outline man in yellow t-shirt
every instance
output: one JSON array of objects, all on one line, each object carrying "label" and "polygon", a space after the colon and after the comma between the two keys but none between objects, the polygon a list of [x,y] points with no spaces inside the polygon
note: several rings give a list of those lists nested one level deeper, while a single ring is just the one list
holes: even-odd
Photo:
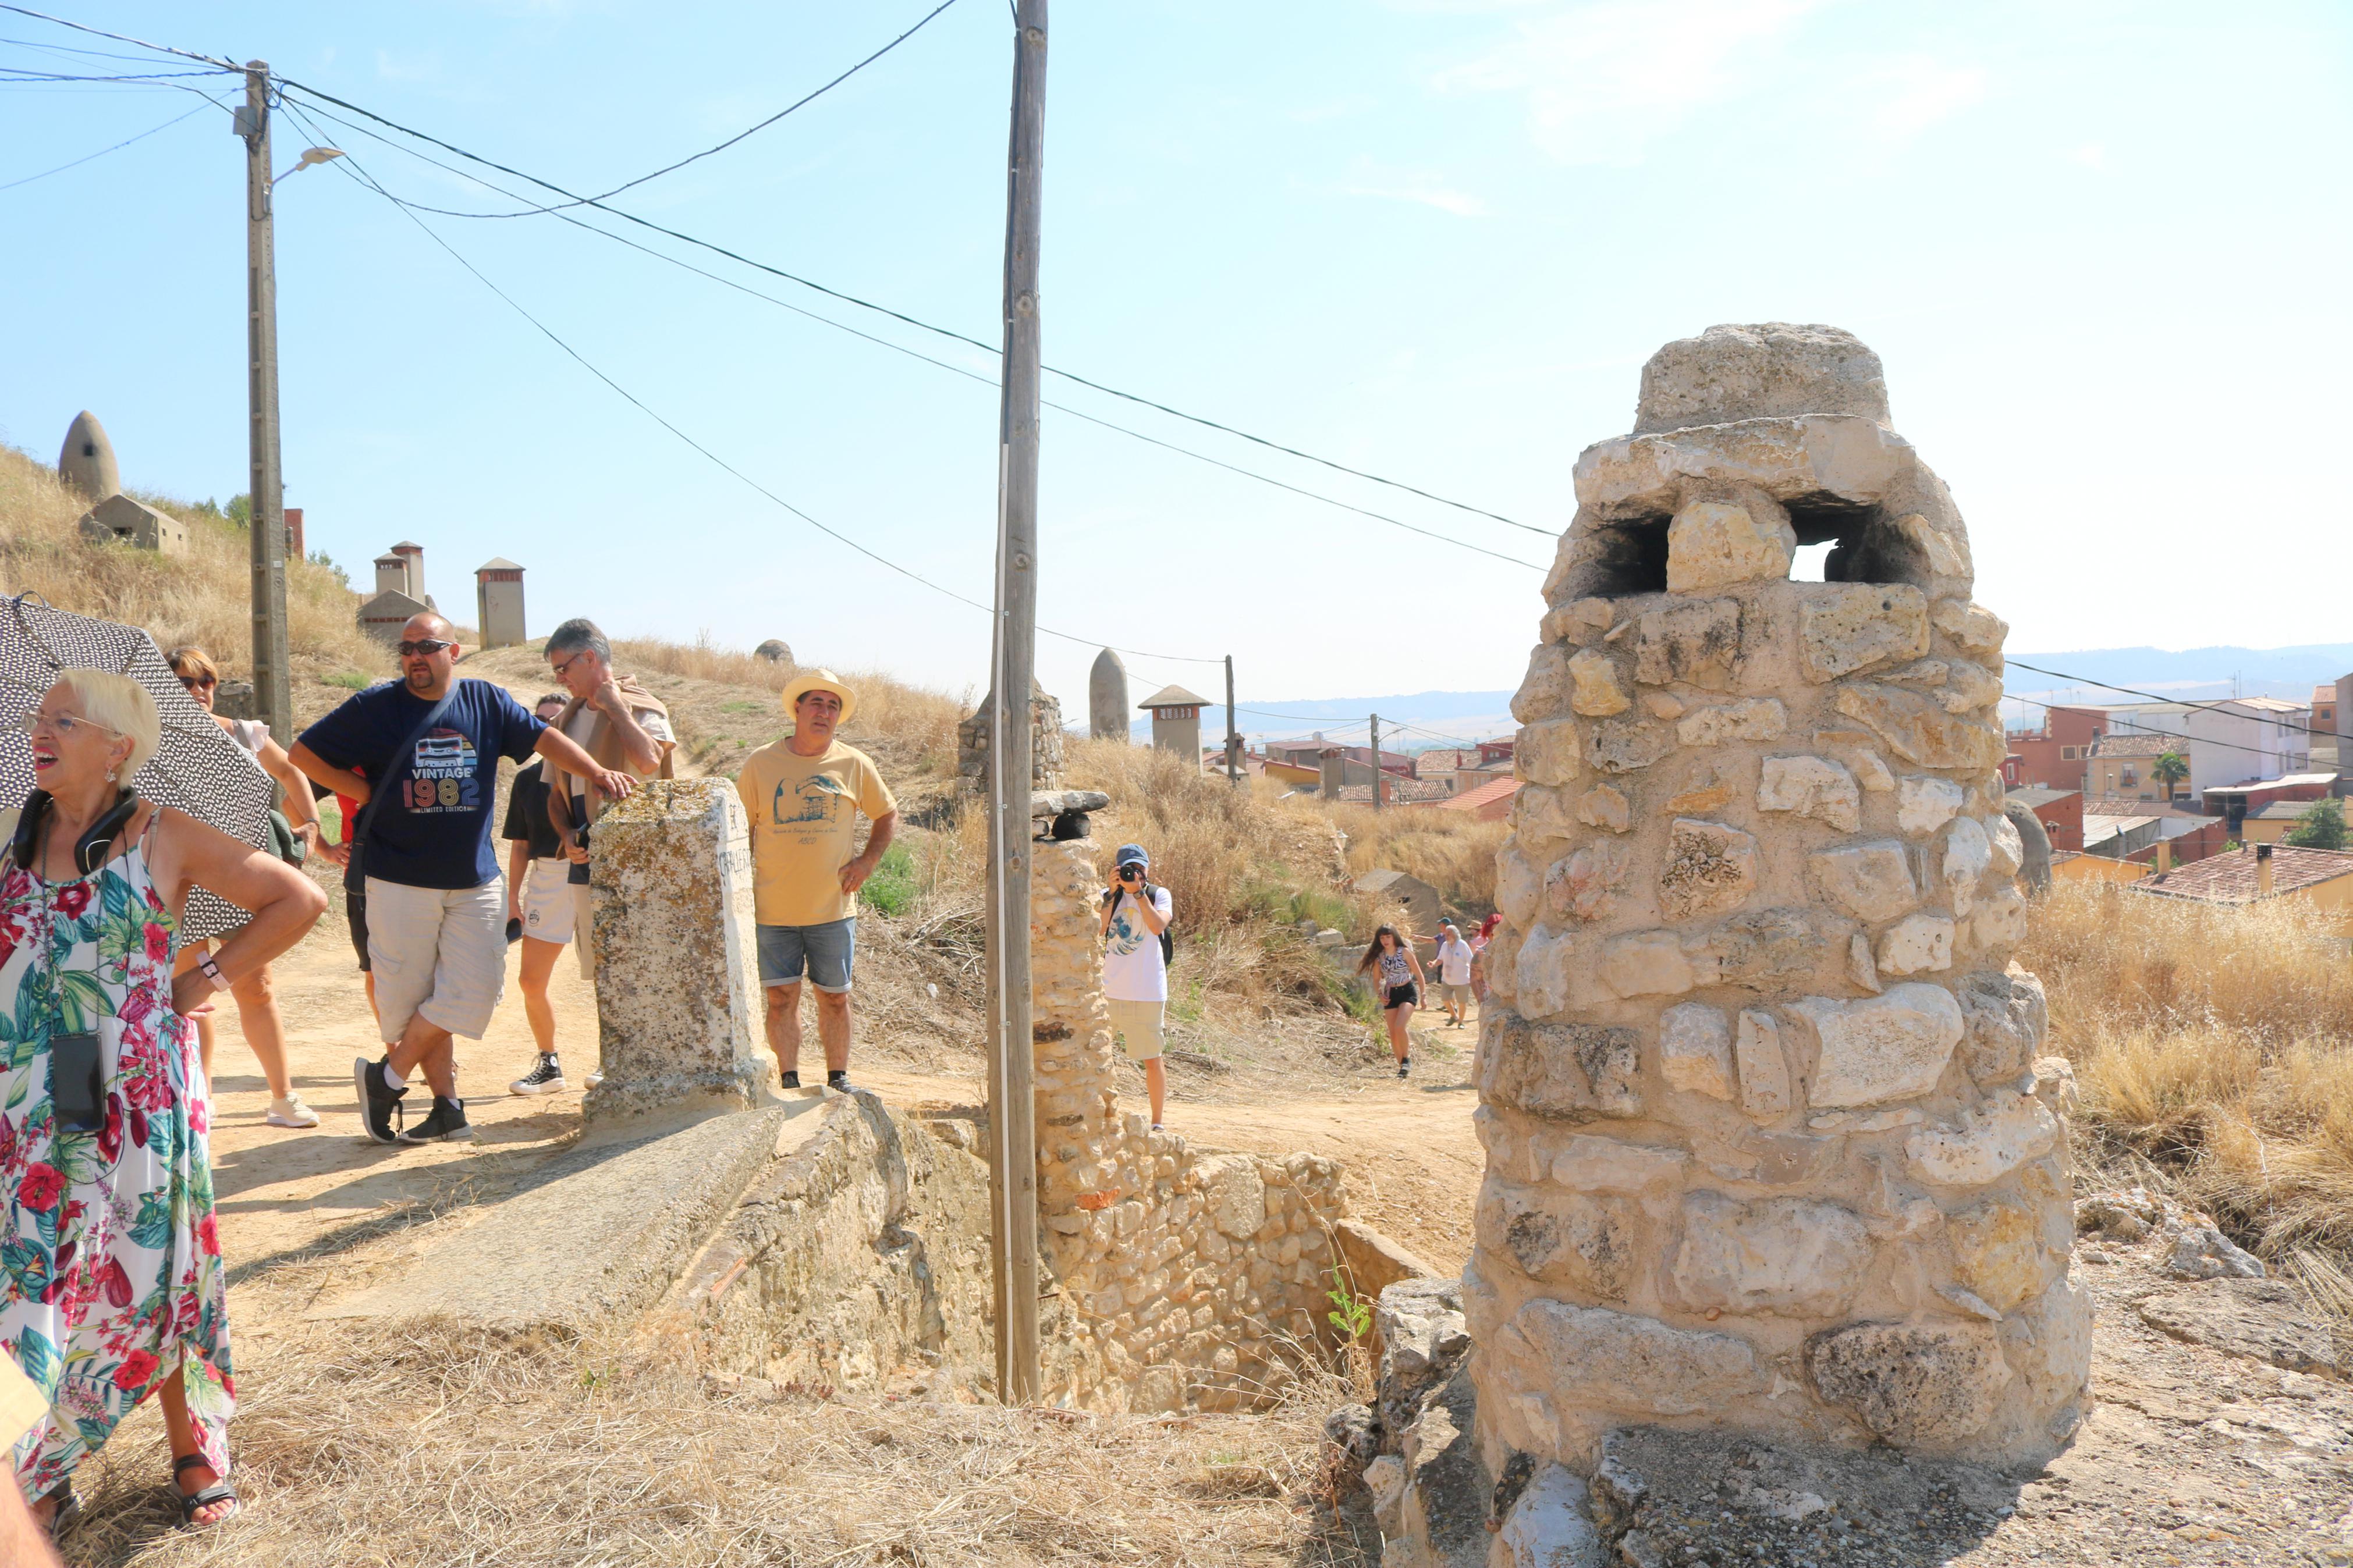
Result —
[{"label": "man in yellow t-shirt", "polygon": [[[758,958],[766,997],[766,1037],[777,1058],[784,1089],[799,1089],[799,995],[805,973],[814,986],[828,1089],[847,1092],[856,896],[889,847],[898,821],[895,800],[868,755],[835,739],[836,730],[855,711],[855,694],[829,671],[817,668],[797,678],[783,692],[784,706],[794,716],[795,731],[748,757],[735,782],[750,826]],[[867,848],[853,855],[856,817],[862,813],[872,823]]]}]

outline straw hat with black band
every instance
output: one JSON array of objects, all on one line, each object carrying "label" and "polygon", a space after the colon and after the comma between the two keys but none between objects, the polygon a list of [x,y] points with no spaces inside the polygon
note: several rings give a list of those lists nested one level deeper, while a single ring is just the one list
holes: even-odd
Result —
[{"label": "straw hat with black band", "polygon": [[837,696],[841,704],[840,723],[847,724],[855,710],[856,699],[851,689],[828,669],[814,668],[803,672],[786,687],[782,694],[783,706],[788,713],[797,712],[797,704],[801,697],[814,690],[828,691]]}]

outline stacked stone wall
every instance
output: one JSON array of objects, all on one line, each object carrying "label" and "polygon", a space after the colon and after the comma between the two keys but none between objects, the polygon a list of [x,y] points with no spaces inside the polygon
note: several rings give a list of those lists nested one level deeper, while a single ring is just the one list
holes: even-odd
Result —
[{"label": "stacked stone wall", "polygon": [[[1064,730],[1059,700],[1033,684],[1032,714],[1032,790],[1045,791],[1060,789],[1064,758]],[[958,726],[958,773],[967,788],[985,794],[987,788],[987,760],[991,736],[990,712],[994,703],[993,693]]]},{"label": "stacked stone wall", "polygon": [[1031,960],[1039,1190],[1044,1256],[1071,1316],[1070,1384],[1052,1393],[1092,1407],[1146,1410],[1246,1408],[1267,1398],[1331,1342],[1324,1314],[1346,1202],[1340,1169],[1333,1160],[1299,1152],[1280,1160],[1198,1149],[1177,1133],[1151,1131],[1145,1116],[1120,1113],[1113,1086],[1115,1046],[1101,990],[1098,899],[1103,889],[1086,840],[1033,844]]},{"label": "stacked stone wall", "polygon": [[[1500,910],[1476,1073],[1487,1165],[1463,1292],[1489,1447],[1588,1468],[1603,1434],[1627,1423],[1726,1426],[1764,1436],[2011,1459],[2047,1455],[2079,1418],[2088,1363],[2090,1300],[2068,1277],[2072,1240],[2064,1063],[2037,1059],[2045,1015],[2040,983],[2010,961],[2024,928],[2020,837],[2002,814],[2001,620],[1974,603],[1968,537],[1945,486],[1887,426],[1875,356],[1829,328],[1724,328],[1663,351],[1645,374],[1636,435],[1588,447],[1575,467],[1579,509],[1546,587],[1549,610],[1514,708],[1521,788],[1497,870]],[[1788,581],[1797,546],[1831,539],[1830,582]]]}]

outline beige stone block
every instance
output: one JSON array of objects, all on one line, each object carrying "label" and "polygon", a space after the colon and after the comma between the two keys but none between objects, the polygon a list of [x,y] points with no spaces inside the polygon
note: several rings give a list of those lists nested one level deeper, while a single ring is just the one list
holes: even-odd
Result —
[{"label": "beige stone block", "polygon": [[1682,994],[1694,987],[1692,967],[1675,933],[1663,929],[1629,933],[1608,941],[1603,946],[1600,976],[1604,984],[1619,997]]},{"label": "beige stone block", "polygon": [[1560,718],[1568,711],[1571,649],[1559,644],[1541,644],[1533,651],[1526,674],[1509,705],[1514,717],[1524,725]]},{"label": "beige stone block", "polygon": [[1546,868],[1525,853],[1515,840],[1508,840],[1496,856],[1496,908],[1513,927],[1525,930],[1540,918],[1545,890]]},{"label": "beige stone block", "polygon": [[1915,912],[1894,924],[1881,936],[1876,963],[1877,973],[1897,976],[1947,970],[1951,967],[1955,928],[1954,921],[1942,916]]},{"label": "beige stone block", "polygon": [[1980,654],[1999,654],[2006,639],[2008,626],[2001,618],[1984,607],[1957,597],[1939,599],[1931,611],[1934,625],[1963,647]]},{"label": "beige stone block", "polygon": [[2004,815],[1996,815],[1985,822],[1993,872],[2000,878],[2006,879],[2014,878],[2023,865],[2024,852],[2022,838],[2017,827]]},{"label": "beige stone block", "polygon": [[1807,1348],[1808,1369],[1819,1394],[1827,1402],[1846,1406],[1875,1435],[1897,1447],[1938,1448],[1955,1445],[1983,1428],[1995,1414],[2010,1376],[1990,1330],[1981,1325],[1873,1323],[1856,1324],[1817,1338]]},{"label": "beige stone block", "polygon": [[1956,1276],[1964,1287],[2000,1312],[2007,1312],[2046,1290],[2056,1273],[2055,1262],[2042,1245],[2042,1218],[2026,1205],[2012,1199],[1995,1199],[1950,1216],[1945,1231],[1954,1259]]},{"label": "beige stone block", "polygon": [[1799,605],[1798,646],[1801,668],[1807,679],[1820,684],[1881,664],[1920,658],[1929,652],[1927,601],[1918,589],[1905,584],[1824,584],[1804,585]]},{"label": "beige stone block", "polygon": [[2042,984],[2034,975],[2013,963],[2007,973],[1982,973],[1969,975],[1957,985],[1957,998],[1963,1009],[1968,1031],[1959,1051],[1963,1065],[1973,1081],[1982,1086],[2015,1081],[2038,1058],[2047,1024],[2047,1002]]},{"label": "beige stone block", "polygon": [[1645,768],[1668,753],[1675,744],[1674,731],[1665,724],[1651,720],[1623,717],[1595,722],[1588,756],[1597,771],[1619,774]]},{"label": "beige stone block", "polygon": [[[1266,1188],[1254,1160],[1243,1155],[1230,1154],[1204,1157],[1195,1168],[1206,1214],[1218,1231],[1236,1240],[1249,1238],[1264,1224]],[[1123,1223],[1123,1235],[1129,1228]]]},{"label": "beige stone block", "polygon": [[1516,953],[1514,969],[1514,1001],[1521,1015],[1532,1018],[1546,1017],[1567,1011],[1574,999],[1584,963],[1590,962],[1570,932],[1556,932],[1541,922],[1528,930]]},{"label": "beige stone block", "polygon": [[1746,901],[1756,888],[1757,855],[1756,837],[1743,831],[1715,822],[1678,817],[1670,824],[1665,858],[1658,877],[1660,906],[1666,918],[1679,921],[1727,912]]},{"label": "beige stone block", "polygon": [[1676,1290],[1691,1309],[1830,1318],[1844,1311],[1852,1299],[1873,1248],[1865,1226],[1853,1213],[1835,1204],[1790,1198],[1742,1203],[1711,1191],[1688,1194],[1682,1204],[1683,1230],[1672,1270]]},{"label": "beige stone block", "polygon": [[1498,1007],[1483,1016],[1475,1079],[1483,1103],[1506,1107],[1533,1116],[1582,1121],[1598,1117],[1633,1117],[1642,1112],[1640,1087],[1641,1039],[1633,1028],[1581,1023],[1541,1024]]},{"label": "beige stone block", "polygon": [[1659,1038],[1662,1074],[1672,1089],[1728,1101],[1734,1098],[1736,1083],[1732,1056],[1732,1028],[1724,1010],[1703,1004],[1688,1003],[1669,1007],[1662,1014]]},{"label": "beige stone block", "polygon": [[1916,511],[1897,517],[1890,525],[1892,531],[1917,550],[1931,574],[1938,578],[1957,579],[1965,585],[1974,574],[1967,540],[1957,530],[1942,530]]},{"label": "beige stone block", "polygon": [[1966,796],[1961,785],[1947,780],[1924,775],[1903,776],[1898,784],[1897,826],[1905,836],[1925,837],[1936,832],[1962,810]]},{"label": "beige stone block", "polygon": [[1682,683],[1716,690],[1729,689],[1740,666],[1740,607],[1737,600],[1721,598],[1689,602],[1645,613],[1637,623],[1635,643],[1637,680],[1654,686]]},{"label": "beige stone block", "polygon": [[1981,952],[2012,948],[2026,939],[2026,903],[2015,888],[2003,887],[1987,897],[1970,918],[1971,939]]},{"label": "beige stone block", "polygon": [[1881,682],[1850,681],[1836,687],[1834,701],[1839,712],[1868,727],[1892,752],[1914,765],[1963,772],[1987,773],[1998,768],[2007,752],[2002,732],[1998,726],[1947,712],[1931,698]]},{"label": "beige stone block", "polygon": [[1576,810],[1577,818],[1586,825],[1621,834],[1629,830],[1630,823],[1630,804],[1624,792],[1614,784],[1598,784],[1579,797]]},{"label": "beige stone block", "polygon": [[1951,909],[1957,917],[1968,917],[1974,906],[1979,882],[1990,869],[1993,858],[1990,838],[1978,820],[1964,816],[1954,820],[1948,828],[1940,869]]},{"label": "beige stone block", "polygon": [[1782,503],[1823,492],[1854,503],[1883,500],[1913,464],[1912,447],[1870,417],[1833,414],[1788,417],[1759,417],[1597,443],[1579,455],[1574,472],[1579,505],[1613,516],[1675,511],[1685,486],[1697,480],[1719,490],[1750,485]]},{"label": "beige stone block", "polygon": [[1860,787],[1853,774],[1840,763],[1820,756],[1769,756],[1762,761],[1756,805],[1760,811],[1789,813],[1824,822],[1841,832],[1853,833],[1860,828]]},{"label": "beige stone block", "polygon": [[1662,809],[1668,816],[1702,816],[1719,811],[1738,797],[1729,767],[1707,764],[1695,771],[1685,788],[1664,802]]},{"label": "beige stone block", "polygon": [[1769,742],[1784,736],[1788,726],[1785,706],[1777,699],[1760,697],[1690,710],[1678,722],[1676,733],[1681,743],[1687,746],[1713,746],[1729,742],[1748,741]]},{"label": "beige stone block", "polygon": [[2039,1415],[2081,1397],[2086,1389],[2091,1363],[2094,1308],[2090,1291],[2073,1280],[2063,1278],[2054,1282],[2038,1300],[2009,1313],[1999,1333],[2003,1357],[2022,1385],[2022,1399],[2028,1409]]},{"label": "beige stone block", "polygon": [[1852,937],[1849,947],[1848,973],[1851,980],[1862,990],[1876,994],[1883,990],[1868,937],[1858,931]]},{"label": "beige stone block", "polygon": [[1876,738],[1865,731],[1832,728],[1816,731],[1814,738],[1815,750],[1844,764],[1855,776],[1862,789],[1867,793],[1883,793],[1895,789],[1895,778],[1873,748]]},{"label": "beige stone block", "polygon": [[1859,920],[1875,922],[1896,919],[1918,904],[1918,893],[1903,845],[1895,840],[1874,840],[1815,853],[1808,858],[1815,888],[1825,901]]},{"label": "beige stone block", "polygon": [[1515,836],[1531,859],[1542,864],[1558,853],[1545,847],[1577,838],[1581,817],[1571,789],[1525,784],[1513,796],[1511,818]]},{"label": "beige stone block", "polygon": [[1474,1219],[1478,1245],[1507,1256],[1526,1276],[1546,1283],[1567,1286],[1606,1300],[1623,1300],[1633,1283],[1641,1258],[1640,1207],[1630,1199],[1508,1183],[1490,1173],[1482,1186]]},{"label": "beige stone block", "polygon": [[1960,1008],[1950,993],[1937,985],[1915,982],[1888,986],[1882,995],[1849,1000],[1808,996],[1789,1005],[1812,1026],[1819,1042],[1810,1100],[1817,1108],[1859,1107],[1924,1096],[1934,1089],[1965,1028]]},{"label": "beige stone block", "polygon": [[1693,1158],[1686,1151],[1658,1145],[1630,1142],[1605,1137],[1581,1134],[1573,1136],[1553,1156],[1546,1171],[1551,1182],[1577,1192],[1605,1191],[1635,1194],[1681,1185]]},{"label": "beige stone block", "polygon": [[1926,1127],[1905,1139],[1906,1168],[1918,1179],[1949,1187],[1984,1186],[2054,1148],[2063,1131],[2058,1120],[2041,1100],[2008,1089],[1997,1089],[1978,1106],[1964,1111],[1956,1125]]},{"label": "beige stone block", "polygon": [[1687,705],[1671,693],[1663,691],[1647,691],[1641,695],[1641,706],[1651,718],[1670,721],[1679,719],[1685,710]]},{"label": "beige stone block", "polygon": [[1573,782],[1582,773],[1582,751],[1577,722],[1572,719],[1559,719],[1526,724],[1518,731],[1514,750],[1514,773],[1524,782],[1559,786]]},{"label": "beige stone block", "polygon": [[1686,506],[1673,517],[1668,531],[1667,589],[1672,593],[1706,592],[1750,581],[1779,581],[1787,578],[1796,546],[1796,534],[1783,517],[1757,518],[1747,507],[1718,501],[1700,501]]},{"label": "beige stone block", "polygon": [[1567,669],[1571,684],[1570,707],[1577,713],[1589,717],[1605,717],[1623,712],[1632,704],[1620,680],[1615,662],[1607,655],[1589,648],[1578,651],[1568,659]]},{"label": "beige stone block", "polygon": [[1737,1067],[1742,1110],[1751,1116],[1764,1121],[1783,1115],[1794,1109],[1796,1098],[1777,1019],[1769,1013],[1752,1009],[1741,1011],[1736,1029],[1734,1048]]},{"label": "beige stone block", "polygon": [[1573,1407],[1596,1407],[1630,1415],[1686,1415],[1721,1407],[1725,1402],[1761,1392],[1769,1384],[1766,1370],[1748,1343],[1729,1334],[1678,1330],[1649,1318],[1604,1308],[1582,1308],[1540,1297],[1523,1304],[1483,1352],[1497,1363],[1489,1374],[1502,1385],[1541,1391]]},{"label": "beige stone block", "polygon": [[1605,917],[1614,909],[1617,889],[1620,888],[1631,866],[1631,855],[1624,845],[1609,839],[1591,843],[1554,865],[1546,876],[1545,906],[1548,916],[1555,921],[1588,922]]}]

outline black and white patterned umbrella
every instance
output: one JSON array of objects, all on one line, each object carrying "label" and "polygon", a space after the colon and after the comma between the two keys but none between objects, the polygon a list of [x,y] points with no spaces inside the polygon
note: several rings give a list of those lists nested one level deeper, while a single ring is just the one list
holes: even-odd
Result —
[{"label": "black and white patterned umbrella", "polygon": [[[29,740],[17,724],[37,707],[62,668],[86,668],[131,676],[153,694],[162,721],[159,750],[131,782],[146,801],[174,806],[261,849],[270,847],[268,816],[275,803],[275,784],[255,760],[187,692],[145,630],[56,609],[30,595],[0,602],[0,805],[20,807],[36,784]],[[220,936],[248,921],[250,913],[199,887],[191,889],[182,924],[184,938]]]}]

